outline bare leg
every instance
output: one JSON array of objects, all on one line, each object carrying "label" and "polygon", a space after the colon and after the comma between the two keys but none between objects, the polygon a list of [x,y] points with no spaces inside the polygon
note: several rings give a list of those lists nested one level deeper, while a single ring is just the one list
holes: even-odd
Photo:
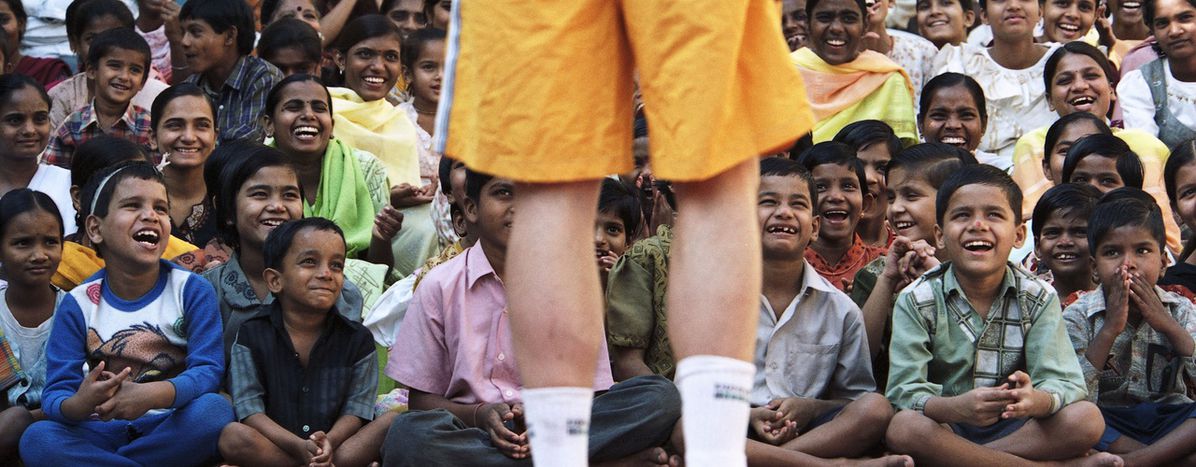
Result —
[{"label": "bare leg", "polygon": [[285,452],[258,431],[242,423],[235,422],[229,424],[222,430],[218,443],[221,455],[227,464],[250,466],[292,466],[297,463]]},{"label": "bare leg", "polygon": [[0,412],[0,465],[16,465],[19,460],[18,453],[18,448],[21,436],[28,427],[36,420],[29,410],[22,406],[15,406]]},{"label": "bare leg", "polygon": [[1097,466],[1116,467],[1122,465],[1122,460],[1113,454],[1104,453],[1057,462],[1037,462],[1024,459],[1015,455],[978,445],[956,435],[949,429],[916,411],[907,410],[897,413],[893,418],[886,433],[886,443],[892,451],[911,455],[919,465],[938,465],[1001,466],[1064,465]]},{"label": "bare leg", "polygon": [[[1196,419],[1188,419],[1173,431],[1149,446],[1144,445],[1136,440],[1123,436],[1113,443],[1110,447],[1110,452],[1118,454],[1125,460],[1127,466],[1165,465],[1176,463],[1181,459],[1187,458],[1191,460],[1196,449]],[[1184,462],[1183,465],[1192,465],[1192,462]]]},{"label": "bare leg", "polygon": [[847,405],[834,419],[786,443],[783,447],[823,458],[850,457],[858,457],[874,449],[882,438],[893,415],[891,404],[882,396],[875,393],[868,393]]},{"label": "bare leg", "polygon": [[341,444],[334,452],[334,465],[342,467],[356,467],[368,465],[372,462],[379,461],[381,457],[381,448],[388,431],[394,419],[398,414],[394,412],[387,412],[364,426],[355,434]]},{"label": "bare leg", "polygon": [[500,272],[507,287],[514,346],[523,384],[530,388],[555,387],[592,387],[603,329],[602,300],[593,253],[593,228],[600,185],[594,181],[573,183],[549,184],[517,184],[515,201],[515,221],[512,227],[505,271]]},{"label": "bare leg", "polygon": [[1096,405],[1086,401],[1081,401],[1067,406],[1049,418],[1031,420],[1018,430],[1008,436],[989,443],[986,447],[1028,459],[1039,460],[1063,460],[1082,456],[1096,445],[1103,432],[1103,419]]}]

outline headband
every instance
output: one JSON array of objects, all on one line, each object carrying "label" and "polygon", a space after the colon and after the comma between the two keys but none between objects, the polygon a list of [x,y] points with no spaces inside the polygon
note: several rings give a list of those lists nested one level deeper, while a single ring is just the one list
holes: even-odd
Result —
[{"label": "headband", "polygon": [[88,213],[90,215],[95,213],[96,204],[100,195],[105,187],[112,178],[126,168],[133,164],[127,164],[121,166],[102,179],[93,195]]}]

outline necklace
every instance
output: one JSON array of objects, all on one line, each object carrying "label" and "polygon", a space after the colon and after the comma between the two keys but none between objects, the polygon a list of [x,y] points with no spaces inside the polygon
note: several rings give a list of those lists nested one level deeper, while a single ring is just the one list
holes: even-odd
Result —
[{"label": "necklace", "polygon": [[428,110],[422,110],[413,103],[412,102],[412,106],[415,110],[417,114],[423,115],[434,116],[436,115],[436,110],[426,111]]}]

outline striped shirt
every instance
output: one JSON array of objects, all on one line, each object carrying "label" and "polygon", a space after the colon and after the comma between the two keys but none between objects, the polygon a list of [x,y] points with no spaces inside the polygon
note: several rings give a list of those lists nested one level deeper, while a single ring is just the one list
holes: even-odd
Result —
[{"label": "striped shirt", "polygon": [[97,136],[106,134],[131,141],[142,147],[149,154],[157,155],[153,148],[151,118],[150,112],[144,108],[130,103],[127,108],[125,114],[108,129],[103,129],[99,123],[93,101],[69,115],[57,129],[42,154],[42,162],[71,170],[72,155],[78,146]]},{"label": "striped shirt", "polygon": [[224,142],[239,139],[245,139],[260,142],[264,139],[264,130],[261,125],[260,117],[266,109],[267,95],[276,83],[282,80],[282,73],[271,64],[257,57],[245,56],[239,59],[227,79],[217,87],[203,79],[203,74],[192,75],[185,81],[199,85],[217,106],[217,124],[219,132],[219,141]]}]

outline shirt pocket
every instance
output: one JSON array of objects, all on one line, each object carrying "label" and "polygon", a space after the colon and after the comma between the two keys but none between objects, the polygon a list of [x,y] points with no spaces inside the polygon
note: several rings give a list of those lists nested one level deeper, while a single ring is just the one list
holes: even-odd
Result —
[{"label": "shirt pocket", "polygon": [[812,344],[794,342],[784,345],[784,372],[787,382],[797,389],[796,393],[811,397],[817,397],[824,391],[836,369],[840,350],[840,344]]}]

